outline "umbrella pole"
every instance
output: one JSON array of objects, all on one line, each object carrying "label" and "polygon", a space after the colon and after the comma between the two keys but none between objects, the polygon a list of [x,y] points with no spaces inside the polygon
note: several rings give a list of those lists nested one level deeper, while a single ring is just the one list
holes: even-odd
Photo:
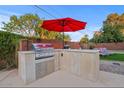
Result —
[{"label": "umbrella pole", "polygon": [[64,30],[63,32],[63,50],[64,48]]}]

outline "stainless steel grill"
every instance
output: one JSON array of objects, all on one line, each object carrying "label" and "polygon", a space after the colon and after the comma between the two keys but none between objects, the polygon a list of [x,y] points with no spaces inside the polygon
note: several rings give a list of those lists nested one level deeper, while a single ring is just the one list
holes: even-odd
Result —
[{"label": "stainless steel grill", "polygon": [[35,60],[46,58],[53,57],[54,55],[54,47],[53,49],[52,44],[48,43],[34,43],[33,42],[32,47],[35,52]]}]

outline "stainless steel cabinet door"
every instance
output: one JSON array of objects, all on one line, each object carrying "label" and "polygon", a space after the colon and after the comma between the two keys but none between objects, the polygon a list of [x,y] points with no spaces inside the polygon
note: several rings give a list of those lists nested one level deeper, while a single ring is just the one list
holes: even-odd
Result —
[{"label": "stainless steel cabinet door", "polygon": [[47,66],[46,69],[47,67],[47,74],[49,74],[55,71],[55,64],[54,59],[46,62]]},{"label": "stainless steel cabinet door", "polygon": [[47,73],[47,66],[45,62],[40,62],[42,63],[36,63],[36,79],[38,79],[46,75]]}]

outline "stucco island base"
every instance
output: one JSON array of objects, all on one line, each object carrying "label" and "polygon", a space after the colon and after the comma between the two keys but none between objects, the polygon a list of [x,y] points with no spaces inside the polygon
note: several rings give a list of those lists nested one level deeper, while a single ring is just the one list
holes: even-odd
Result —
[{"label": "stucco island base", "polygon": [[19,68],[18,70],[20,78],[24,81],[25,84],[28,84],[33,82],[38,79],[48,75],[56,71],[62,70],[71,74],[73,74],[79,77],[95,81],[97,81],[99,77],[99,52],[96,50],[85,50],[67,49],[58,49],[54,51],[54,57],[47,58],[36,60],[35,59],[35,52],[33,51],[20,51],[19,54]]}]

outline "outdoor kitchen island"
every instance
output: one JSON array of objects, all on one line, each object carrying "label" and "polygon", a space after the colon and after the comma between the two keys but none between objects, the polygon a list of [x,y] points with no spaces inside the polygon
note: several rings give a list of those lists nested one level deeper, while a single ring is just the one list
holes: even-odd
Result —
[{"label": "outdoor kitchen island", "polygon": [[54,52],[54,56],[53,56],[49,58],[45,58],[37,60],[35,60],[35,52],[33,51],[19,51],[19,64],[18,69],[20,78],[27,84],[28,83],[32,82],[49,74],[56,71],[61,70],[66,71],[75,75],[79,77],[95,81],[99,78],[99,52],[96,50],[83,50],[77,49],[79,50],[73,49],[55,49]]},{"label": "outdoor kitchen island", "polygon": [[95,81],[98,79],[99,75],[99,51],[97,50],[84,50],[86,49],[82,50],[78,49],[79,50],[73,49],[60,49],[56,50],[56,56],[58,53],[59,57],[58,55],[59,59],[60,60],[56,62],[59,62],[59,66],[61,70],[67,71],[71,73],[80,77]]}]

